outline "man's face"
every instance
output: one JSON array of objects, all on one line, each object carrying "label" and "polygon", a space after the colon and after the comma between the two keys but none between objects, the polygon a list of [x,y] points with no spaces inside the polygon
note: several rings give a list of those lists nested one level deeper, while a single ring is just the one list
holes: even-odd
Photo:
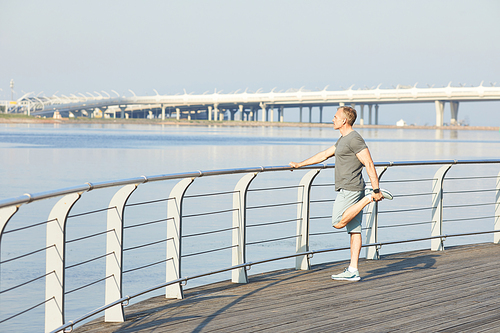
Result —
[{"label": "man's face", "polygon": [[338,129],[342,127],[346,122],[347,121],[344,114],[342,109],[338,109],[333,119],[334,129]]}]

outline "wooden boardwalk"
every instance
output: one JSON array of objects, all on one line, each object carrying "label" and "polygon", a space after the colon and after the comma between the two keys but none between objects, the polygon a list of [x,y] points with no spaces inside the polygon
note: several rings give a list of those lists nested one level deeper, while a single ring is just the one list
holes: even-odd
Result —
[{"label": "wooden boardwalk", "polygon": [[310,271],[284,270],[250,276],[250,283],[241,285],[223,282],[186,290],[184,300],[168,300],[163,297],[155,297],[126,308],[126,323],[104,323],[101,318],[75,329],[77,333],[88,332],[270,332],[500,332],[500,245],[482,244],[450,248],[443,252],[419,251],[384,256],[378,261],[361,260],[360,265],[361,282],[340,282],[331,280],[329,275],[342,271],[347,262],[317,265]]}]

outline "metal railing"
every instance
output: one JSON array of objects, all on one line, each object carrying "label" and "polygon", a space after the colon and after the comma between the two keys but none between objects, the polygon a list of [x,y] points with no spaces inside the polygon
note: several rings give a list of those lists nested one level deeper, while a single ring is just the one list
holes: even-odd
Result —
[{"label": "metal railing", "polygon": [[[312,260],[328,254],[324,260],[332,261],[331,255],[349,249],[348,244],[331,247],[332,239],[344,231],[332,231],[329,224],[334,193],[332,180],[334,163],[304,167],[291,173],[289,166],[281,166],[220,170],[151,176],[96,183],[41,193],[25,195],[0,201],[0,261],[3,307],[8,301],[11,312],[0,318],[0,325],[5,325],[26,314],[44,309],[45,332],[71,330],[74,325],[103,312],[105,321],[125,321],[123,307],[131,300],[164,287],[166,298],[182,298],[184,286],[189,280],[207,278],[223,272],[231,272],[232,283],[248,283],[248,269],[254,266],[294,258],[296,269],[310,270]],[[437,161],[375,163],[381,184],[394,192],[395,200],[380,205],[372,202],[365,210],[364,232],[366,232],[366,259],[378,259],[382,246],[390,248],[398,244],[397,252],[408,250],[404,245],[430,241],[431,251],[442,251],[446,239],[493,234],[493,243],[500,243],[500,160],[443,160]],[[93,293],[100,305],[87,312],[71,310],[77,302],[90,301],[87,293]],[[5,296],[17,292],[34,295],[20,305],[15,296]],[[135,282],[137,273],[144,282],[150,275],[149,288]],[[44,296],[22,291],[39,289],[43,284]],[[446,177],[453,165],[460,166],[452,176]],[[83,292],[85,296],[72,300],[68,299]],[[46,220],[42,217],[44,209],[50,211]],[[65,321],[69,313],[78,319]],[[206,183],[197,192],[195,186],[199,183]],[[131,194],[137,201],[128,203]]]}]

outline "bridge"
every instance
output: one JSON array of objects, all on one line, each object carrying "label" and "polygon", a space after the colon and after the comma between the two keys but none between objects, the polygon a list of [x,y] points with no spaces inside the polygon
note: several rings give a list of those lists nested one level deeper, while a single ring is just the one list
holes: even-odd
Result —
[{"label": "bridge", "polygon": [[79,115],[91,117],[97,116],[119,118],[138,117],[159,118],[163,120],[167,117],[194,119],[256,121],[272,122],[276,121],[285,122],[285,110],[290,108],[299,109],[299,121],[303,122],[303,108],[308,109],[308,119],[311,123],[313,108],[319,109],[319,122],[323,122],[323,107],[349,105],[357,108],[360,125],[373,124],[378,125],[379,105],[390,104],[419,103],[434,103],[436,112],[436,126],[443,126],[445,104],[449,102],[451,115],[451,125],[457,125],[459,102],[500,101],[500,87],[479,85],[475,87],[455,87],[450,84],[440,88],[419,88],[416,84],[412,86],[399,85],[391,89],[377,87],[370,89],[348,89],[337,91],[330,91],[326,88],[320,91],[311,91],[300,89],[290,89],[286,91],[256,92],[243,91],[225,94],[215,91],[211,94],[206,93],[199,95],[185,93],[181,95],[161,95],[155,90],[156,96],[138,96],[132,91],[133,97],[122,96],[113,90],[116,96],[112,96],[104,91],[77,95],[41,97],[28,93],[18,100],[16,106],[9,108],[9,112],[20,112],[31,115],[42,116],[60,115],[65,117]]}]

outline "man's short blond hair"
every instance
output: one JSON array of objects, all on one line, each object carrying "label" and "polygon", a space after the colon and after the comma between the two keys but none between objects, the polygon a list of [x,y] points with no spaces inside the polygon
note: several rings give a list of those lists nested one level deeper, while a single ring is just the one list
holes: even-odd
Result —
[{"label": "man's short blond hair", "polygon": [[337,110],[343,109],[342,110],[343,112],[348,124],[350,124],[350,126],[353,126],[355,121],[357,117],[357,113],[355,109],[351,107],[347,106],[340,106]]}]

